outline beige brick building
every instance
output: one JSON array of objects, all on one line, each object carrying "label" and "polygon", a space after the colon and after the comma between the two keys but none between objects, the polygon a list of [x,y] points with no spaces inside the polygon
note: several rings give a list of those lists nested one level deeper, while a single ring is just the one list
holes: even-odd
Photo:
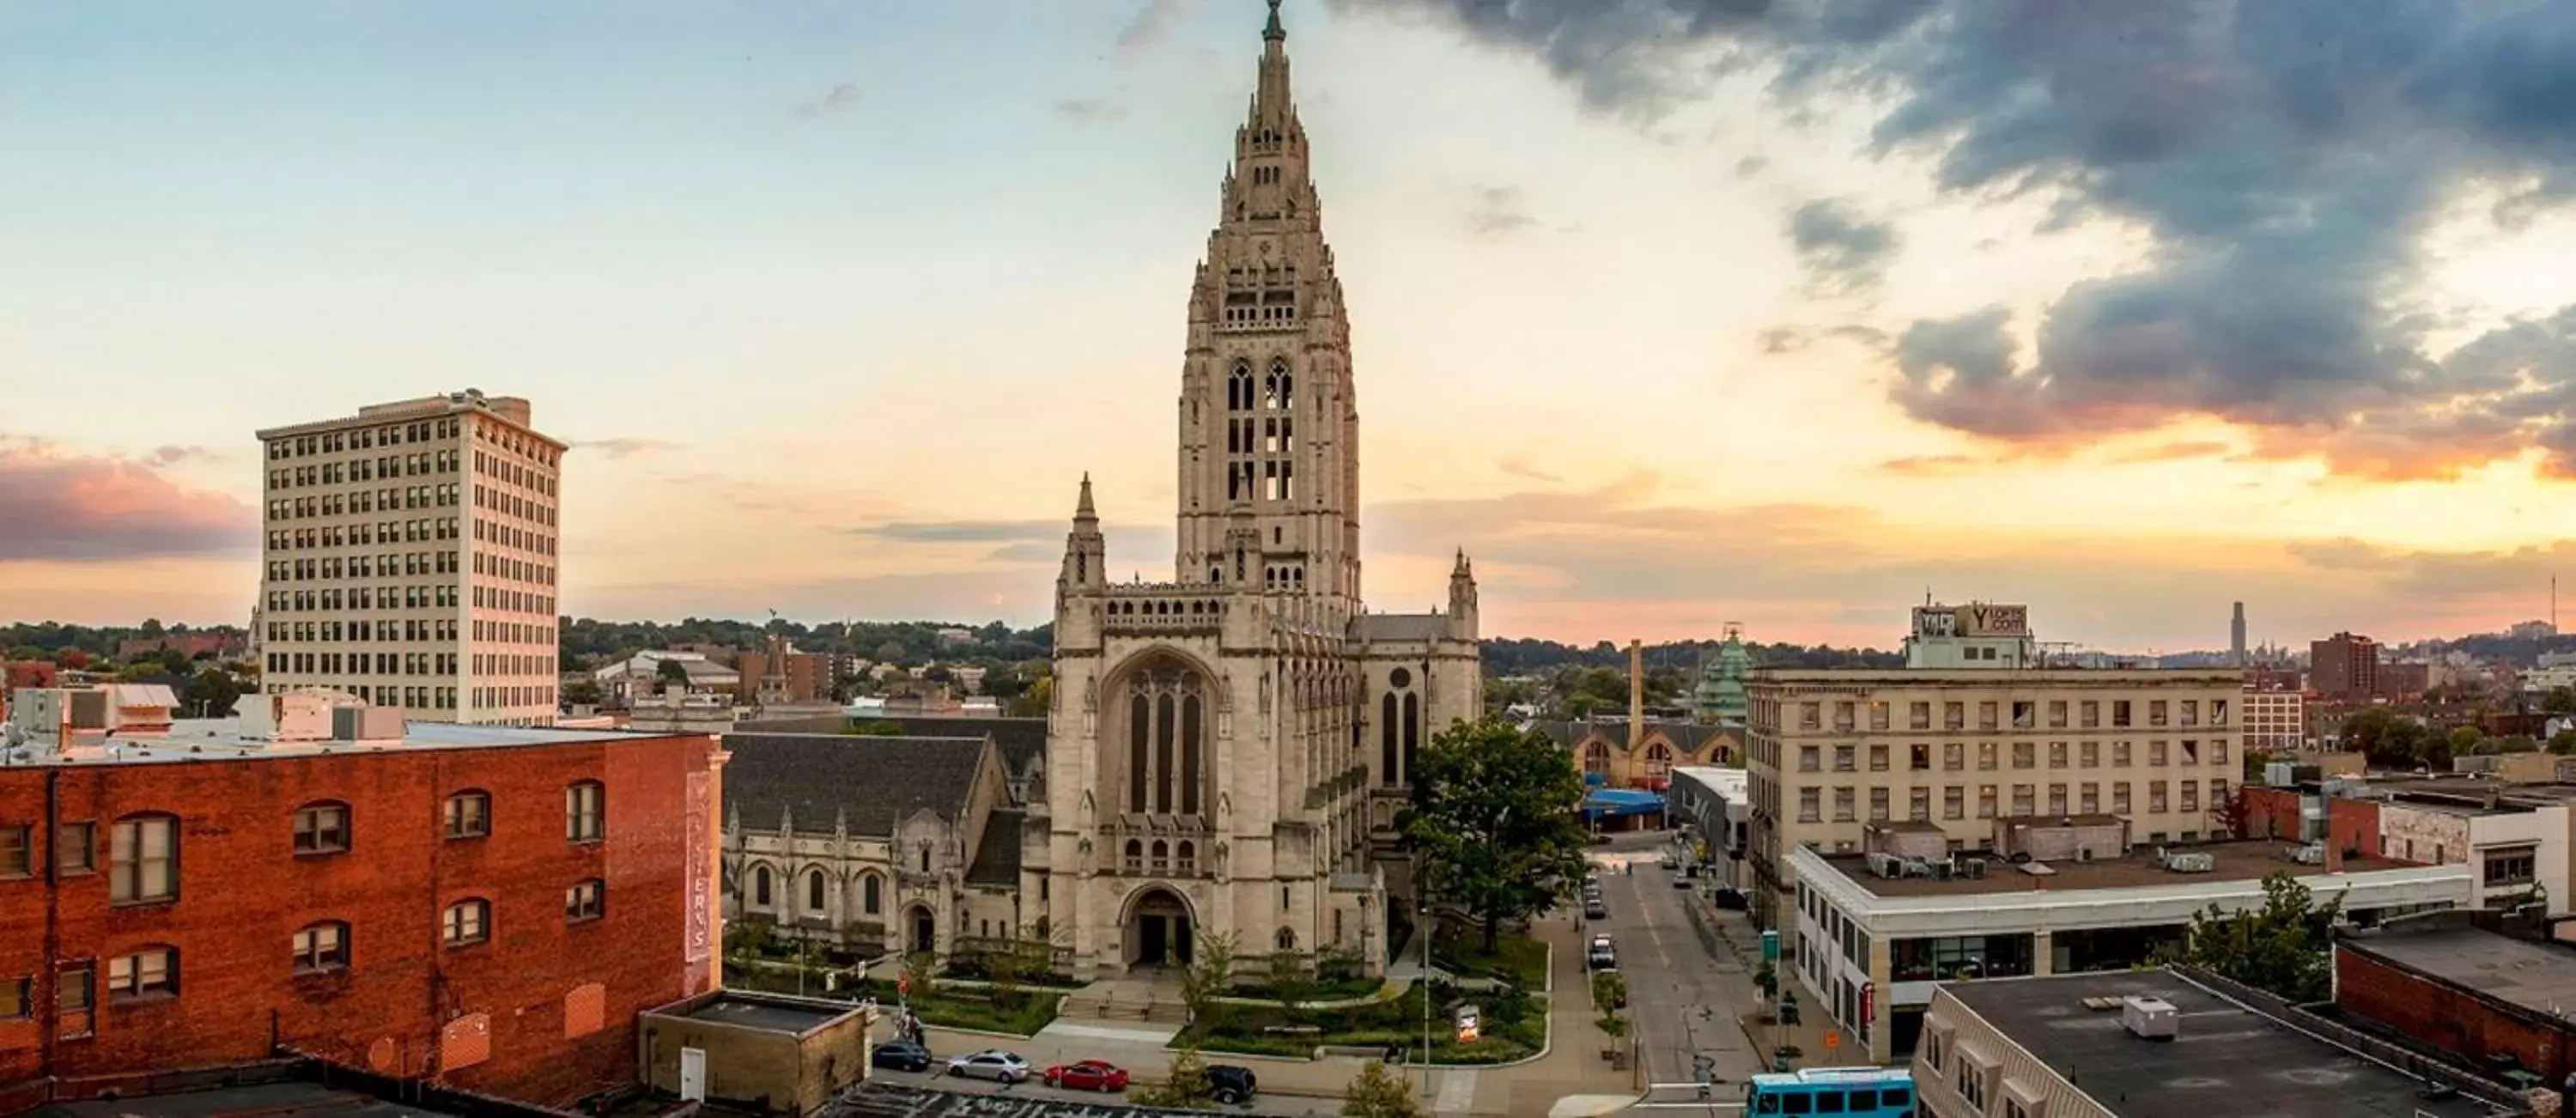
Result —
[{"label": "beige brick building", "polygon": [[1756,670],[1748,688],[1752,707],[1748,758],[1754,815],[1751,838],[1757,877],[1773,888],[1755,893],[1767,927],[1795,879],[1786,855],[1802,845],[1826,854],[1861,852],[1864,827],[1874,822],[1911,821],[1941,827],[1954,851],[1988,847],[1997,817],[2106,814],[2132,819],[2131,837],[2141,843],[2180,843],[2216,837],[2219,807],[2241,777],[2237,720],[2242,694],[2239,670],[2029,669]]},{"label": "beige brick building", "polygon": [[560,462],[566,445],[532,429],[528,401],[469,391],[364,407],[356,415],[261,430],[265,461],[264,556],[256,646],[269,694],[310,687],[340,690],[422,721],[550,725],[557,711]]}]

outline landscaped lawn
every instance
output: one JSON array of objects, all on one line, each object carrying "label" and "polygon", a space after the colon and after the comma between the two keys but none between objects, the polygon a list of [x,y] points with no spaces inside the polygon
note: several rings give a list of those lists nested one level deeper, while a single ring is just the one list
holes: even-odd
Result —
[{"label": "landscaped lawn", "polygon": [[1498,937],[1496,952],[1484,952],[1480,932],[1470,929],[1461,934],[1443,934],[1434,940],[1434,961],[1462,977],[1505,977],[1531,990],[1544,989],[1547,983],[1548,950],[1544,942],[1507,933]]},{"label": "landscaped lawn", "polygon": [[[1385,985],[1384,978],[1354,977],[1326,982],[1319,982],[1303,997],[1305,1001],[1336,1001],[1357,999],[1377,994]],[[1235,984],[1227,992],[1227,996],[1259,1000],[1270,1000],[1273,996],[1269,987],[1260,980]]]},{"label": "landscaped lawn", "polygon": [[[1205,1051],[1304,1058],[1323,1045],[1411,1050],[1420,1047],[1424,1030],[1424,989],[1417,985],[1398,998],[1359,1006],[1301,1010],[1290,1016],[1275,1005],[1254,1006],[1219,1004],[1182,1032],[1181,1043],[1195,1042]],[[1503,1063],[1531,1055],[1545,1044],[1545,999],[1513,991],[1466,995],[1480,1010],[1482,1039],[1460,1046],[1447,1010],[1459,995],[1445,985],[1432,994],[1435,1012],[1431,1025],[1434,1059],[1446,1063]],[[1316,1033],[1284,1033],[1271,1030],[1289,1027],[1315,1027]]]}]

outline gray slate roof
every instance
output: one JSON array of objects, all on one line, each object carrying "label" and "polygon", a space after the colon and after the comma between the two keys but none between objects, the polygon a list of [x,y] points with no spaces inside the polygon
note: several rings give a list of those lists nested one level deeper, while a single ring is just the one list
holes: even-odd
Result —
[{"label": "gray slate roof", "polygon": [[1034,763],[1042,766],[1047,744],[1047,719],[1043,717],[1006,717],[892,716],[871,715],[861,721],[894,723],[901,726],[907,735],[946,737],[963,737],[991,735],[1002,754],[1005,767],[1013,773],[1026,773]]},{"label": "gray slate roof", "polygon": [[966,880],[971,884],[1005,886],[1017,884],[1022,861],[1021,839],[1024,814],[1019,808],[997,808],[989,814],[975,857],[966,874]]},{"label": "gray slate roof", "polygon": [[890,835],[899,820],[925,808],[953,822],[964,816],[985,743],[983,738],[874,737],[808,734],[734,733],[723,736],[731,758],[724,770],[724,798],[729,818],[738,812],[741,825],[747,831],[776,830],[785,811],[798,832],[830,833],[844,812],[852,834]]},{"label": "gray slate roof", "polygon": [[1367,613],[1353,619],[1360,636],[1365,641],[1412,642],[1431,642],[1444,639],[1448,631],[1448,617],[1435,613],[1413,614]]}]

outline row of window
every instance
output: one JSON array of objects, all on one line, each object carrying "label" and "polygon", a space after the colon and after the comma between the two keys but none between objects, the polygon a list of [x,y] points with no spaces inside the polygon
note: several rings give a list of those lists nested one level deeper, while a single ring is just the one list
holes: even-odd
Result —
[{"label": "row of window", "polygon": [[[2072,767],[2101,768],[2104,742],[2046,742],[2046,768],[2060,769]],[[2202,765],[2205,743],[2191,738],[2174,743],[2159,739],[2147,742],[2147,764],[2151,767]],[[2040,742],[2011,742],[2011,769],[2026,770],[2040,767]],[[1832,770],[1839,772],[1859,771],[1860,747],[1853,745],[1832,746]],[[1965,771],[1967,743],[1941,744],[1941,768],[1946,771]],[[1919,743],[1908,746],[1909,771],[1933,771],[1934,744]],[[1799,772],[1824,772],[1825,746],[1799,746]],[[1977,769],[1987,771],[2001,769],[2002,752],[1998,742],[1977,743]],[[2230,739],[2217,738],[2206,741],[2207,764],[2221,768],[2230,765]],[[1890,771],[1892,746],[1873,745],[1866,747],[1869,771]],[[2110,767],[2131,767],[2134,754],[2132,741],[2110,741]]]},{"label": "row of window", "polygon": [[[180,838],[177,816],[161,813],[141,813],[114,822],[107,847],[111,901],[118,903],[159,903],[178,898]],[[353,833],[351,807],[341,801],[318,801],[297,808],[291,820],[291,851],[298,856],[338,854],[351,849]],[[573,843],[595,843],[604,839],[604,785],[586,780],[567,786],[565,796],[566,840]],[[53,840],[57,875],[89,874],[98,870],[99,834],[96,822],[61,823]],[[483,838],[491,834],[491,794],[478,789],[452,794],[445,802],[445,837],[454,840]],[[30,877],[34,871],[33,826],[20,824],[0,827],[0,877]]]},{"label": "row of window", "polygon": [[[273,582],[315,581],[352,577],[358,578],[455,573],[463,567],[463,561],[454,549],[435,551],[292,560],[273,560],[268,563],[268,579]],[[453,520],[413,522],[427,526],[421,533],[410,538],[418,540],[442,540],[453,538]],[[384,542],[395,542],[389,534]]]},{"label": "row of window", "polygon": [[555,526],[557,511],[552,505],[514,494],[496,487],[477,484],[474,488],[474,504],[478,507],[546,526]]},{"label": "row of window", "polygon": [[453,641],[460,629],[453,618],[427,618],[423,619],[330,621],[273,622],[267,628],[267,640],[274,643],[324,641],[329,642],[348,641]]},{"label": "row of window", "polygon": [[459,454],[453,449],[433,452],[386,456],[269,471],[268,486],[271,490],[419,475],[454,473],[458,470]]},{"label": "row of window", "polygon": [[375,653],[359,653],[269,652],[265,657],[267,671],[273,674],[291,674],[451,676],[456,673],[459,657],[452,653]]},{"label": "row of window", "polygon": [[[2157,779],[2146,783],[2146,812],[2200,812],[2202,783],[2184,779],[2171,785],[2177,796],[2168,798],[2169,782]],[[2075,787],[2076,799],[2071,807],[2069,784],[2053,783],[2046,786],[2046,815],[2102,812],[2101,783],[2085,782]],[[2040,814],[2037,784],[2011,784],[2011,816],[2019,817]],[[1845,786],[1833,788],[1833,822],[1858,822],[1857,789]],[[1808,787],[1799,790],[1798,822],[1824,823],[1822,788]],[[1942,788],[1942,820],[1965,819],[1966,785],[1947,785]],[[1920,822],[1932,820],[1931,788],[1919,786],[1908,789],[1908,820]],[[1868,821],[1890,820],[1891,789],[1880,787],[1868,789]],[[1999,784],[1978,785],[1976,818],[1989,819],[1998,816]],[[2111,782],[2109,813],[2126,814],[2132,810],[2131,781]],[[2225,804],[2230,791],[2227,779],[2213,779],[2208,782],[2208,802],[2213,811]]]},{"label": "row of window", "polygon": [[510,612],[554,616],[557,603],[554,596],[477,584],[472,589],[472,605],[476,608]]},{"label": "row of window", "polygon": [[559,466],[561,452],[551,445],[517,429],[493,423],[479,424],[474,432],[478,440],[490,443],[503,450],[520,455],[548,467]]},{"label": "row of window", "polygon": [[275,521],[401,510],[418,510],[458,507],[460,488],[454,483],[360,490],[303,497],[274,499],[267,502],[267,520]]},{"label": "row of window", "polygon": [[[180,955],[175,947],[151,945],[108,959],[106,993],[109,1005],[178,998],[180,991]],[[325,920],[293,933],[290,948],[290,970],[294,975],[317,974],[347,969],[352,964],[350,924]],[[58,973],[60,1034],[68,1039],[86,1036],[95,1031],[96,962],[85,960],[62,967]],[[441,918],[442,942],[452,950],[489,942],[493,927],[492,904],[484,898],[469,898],[446,907]],[[564,919],[569,923],[584,923],[604,917],[604,881],[590,878],[568,887],[564,896]],[[0,1020],[28,1019],[36,1010],[33,976],[0,979]]]},{"label": "row of window", "polygon": [[416,518],[402,521],[365,522],[294,529],[279,529],[268,532],[268,551],[308,550],[459,538],[460,531],[456,518]]},{"label": "row of window", "polygon": [[557,480],[545,471],[477,449],[474,456],[475,471],[503,482],[549,496],[557,493]]},{"label": "row of window", "polygon": [[461,431],[461,419],[447,418],[384,425],[272,440],[268,444],[268,458],[273,461],[356,450],[457,438]]},{"label": "row of window", "polygon": [[[2200,727],[2205,704],[2210,727],[2227,727],[2231,703],[2227,699],[2144,700],[2146,726]],[[2018,729],[2039,728],[2040,700],[2015,700],[2003,700],[1977,701],[1977,729],[2002,729],[2008,714],[2010,727]],[[2076,716],[2075,726],[2092,729],[2102,726],[2103,700],[2058,700],[2045,701],[2046,728],[2070,728],[2070,708]],[[1832,727],[1838,731],[1855,731],[1861,724],[1862,702],[1845,700],[1832,702]],[[1797,729],[1816,730],[1824,727],[1826,702],[1806,701],[1798,704]],[[1941,729],[1967,729],[1967,701],[1942,701]],[[1865,703],[1867,729],[1891,730],[1891,702],[1882,700]],[[2108,700],[2111,728],[2132,727],[2136,700]],[[1933,728],[1932,701],[1909,701],[1908,727],[1920,730]],[[1767,700],[1756,706],[1761,720],[1775,726],[1780,724],[1779,703]]]},{"label": "row of window", "polygon": [[551,556],[557,553],[557,540],[553,535],[497,521],[478,519],[473,522],[475,540],[524,551]]}]

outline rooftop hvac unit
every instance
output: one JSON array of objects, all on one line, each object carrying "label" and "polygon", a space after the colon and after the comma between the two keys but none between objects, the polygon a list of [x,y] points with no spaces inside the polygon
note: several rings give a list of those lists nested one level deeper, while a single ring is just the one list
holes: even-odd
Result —
[{"label": "rooftop hvac unit", "polygon": [[2170,1041],[2176,1039],[2178,1032],[2178,1011],[2171,1003],[2155,997],[2132,995],[2122,1000],[2122,1023],[2126,1030],[2142,1039]]},{"label": "rooftop hvac unit", "polygon": [[1973,879],[1982,879],[1986,876],[1987,860],[1980,858],[1972,858],[1964,861],[1963,868],[1966,877]]},{"label": "rooftop hvac unit", "polygon": [[2165,861],[2165,866],[2170,872],[2181,873],[2207,873],[2215,870],[2215,856],[2205,853],[2183,853],[2170,855]]},{"label": "rooftop hvac unit", "polygon": [[2286,850],[2285,855],[2294,863],[2306,865],[2321,865],[2324,860],[2324,847],[2321,841]]},{"label": "rooftop hvac unit", "polygon": [[1899,876],[1902,870],[1901,860],[1889,854],[1873,851],[1866,855],[1867,865],[1872,875],[1881,878],[1891,878]]},{"label": "rooftop hvac unit", "polygon": [[2093,853],[2091,847],[2079,847],[2076,852],[2076,861],[2088,863],[2093,860]]},{"label": "rooftop hvac unit", "polygon": [[1904,868],[1906,876],[1921,878],[1930,878],[1934,875],[1932,864],[1927,860],[1919,858],[1906,859]]}]

